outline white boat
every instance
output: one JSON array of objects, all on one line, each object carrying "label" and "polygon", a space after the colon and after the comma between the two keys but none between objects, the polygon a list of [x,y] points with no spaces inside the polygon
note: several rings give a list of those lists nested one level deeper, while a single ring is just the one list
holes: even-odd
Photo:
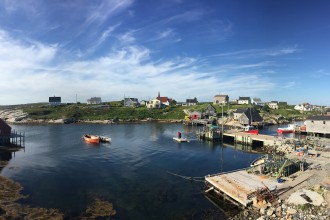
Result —
[{"label": "white boat", "polygon": [[183,142],[188,142],[190,141],[186,138],[181,138],[173,137],[173,141],[174,140],[180,143]]},{"label": "white boat", "polygon": [[268,161],[269,157],[268,159],[268,155],[264,155],[256,159],[252,162],[251,162],[250,166],[253,167],[263,164],[267,161]]},{"label": "white boat", "polygon": [[100,143],[101,142],[106,142],[110,143],[111,142],[111,138],[103,136],[99,136]]}]

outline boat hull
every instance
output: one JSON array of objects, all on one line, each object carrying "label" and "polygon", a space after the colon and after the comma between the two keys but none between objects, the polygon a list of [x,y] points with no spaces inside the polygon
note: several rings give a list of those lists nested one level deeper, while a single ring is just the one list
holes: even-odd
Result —
[{"label": "boat hull", "polygon": [[252,167],[258,166],[263,164],[268,160],[268,156],[262,156],[253,161],[250,165]]},{"label": "boat hull", "polygon": [[252,130],[246,131],[246,133],[258,135],[258,129],[254,129]]},{"label": "boat hull", "polygon": [[93,143],[99,143],[100,142],[100,138],[98,136],[88,135],[84,135],[83,138],[86,142]]},{"label": "boat hull", "polygon": [[293,133],[293,130],[289,129],[280,129],[280,128],[276,131],[280,134]]},{"label": "boat hull", "polygon": [[174,140],[180,143],[183,142],[190,142],[185,138],[179,138],[173,137],[173,141]]}]

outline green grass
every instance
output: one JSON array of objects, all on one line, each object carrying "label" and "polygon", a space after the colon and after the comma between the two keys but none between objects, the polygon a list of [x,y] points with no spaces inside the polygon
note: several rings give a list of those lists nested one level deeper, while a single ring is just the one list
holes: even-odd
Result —
[{"label": "green grass", "polygon": [[[85,120],[108,120],[112,119],[133,120],[141,120],[149,118],[154,119],[179,120],[184,118],[185,114],[183,110],[204,112],[206,108],[210,103],[206,102],[193,106],[170,106],[160,109],[148,109],[144,106],[136,107],[123,107],[121,101],[114,101],[102,106],[82,104],[72,104],[57,106],[50,106],[44,103],[43,104],[25,105],[20,106],[23,110],[25,112],[29,114],[32,119],[52,119],[73,118]],[[293,106],[286,106],[276,110],[253,106],[253,108],[258,108],[261,112],[265,112],[270,115],[280,115],[289,119],[298,119],[308,116],[293,109]],[[247,108],[251,106],[247,105],[229,105],[224,105],[224,113],[227,113],[231,109]],[[222,105],[213,105],[216,109],[219,117],[221,115],[222,109]]]}]

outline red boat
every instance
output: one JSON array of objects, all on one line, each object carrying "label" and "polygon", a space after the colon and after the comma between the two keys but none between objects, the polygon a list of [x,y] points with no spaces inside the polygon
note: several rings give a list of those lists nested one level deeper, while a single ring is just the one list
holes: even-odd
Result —
[{"label": "red boat", "polygon": [[84,135],[83,137],[86,142],[93,143],[99,143],[100,141],[100,137],[95,135],[84,134]]},{"label": "red boat", "polygon": [[287,127],[283,128],[278,128],[277,131],[279,134],[292,133],[295,131],[296,127],[297,126],[293,124],[289,124]]},{"label": "red boat", "polygon": [[258,135],[258,128],[257,130],[254,126],[248,125],[249,126],[245,126],[244,129],[244,130],[246,133]]}]

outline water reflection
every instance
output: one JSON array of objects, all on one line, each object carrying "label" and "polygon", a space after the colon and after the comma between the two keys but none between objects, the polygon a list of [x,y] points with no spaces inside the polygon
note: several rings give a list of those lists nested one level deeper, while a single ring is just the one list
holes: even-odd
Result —
[{"label": "water reflection", "polygon": [[[16,128],[26,133],[26,151],[16,153],[10,164],[22,168],[15,170],[4,168],[2,174],[15,180],[22,184],[27,194],[31,195],[25,202],[30,205],[57,208],[73,216],[83,210],[91,195],[102,195],[102,198],[113,203],[119,214],[119,219],[172,219],[195,210],[215,208],[201,193],[203,187],[203,183],[194,183],[172,176],[168,175],[167,171],[188,176],[202,176],[247,167],[259,155],[250,153],[250,149],[245,147],[233,146],[219,142],[200,141],[195,136],[197,128],[176,124],[145,123],[146,124],[92,125],[62,125],[32,126],[20,125]],[[84,143],[81,137],[85,133],[97,134],[112,137],[112,144],[102,144],[94,146]],[[175,143],[172,138],[177,135],[178,130],[191,141],[187,143]]]}]

